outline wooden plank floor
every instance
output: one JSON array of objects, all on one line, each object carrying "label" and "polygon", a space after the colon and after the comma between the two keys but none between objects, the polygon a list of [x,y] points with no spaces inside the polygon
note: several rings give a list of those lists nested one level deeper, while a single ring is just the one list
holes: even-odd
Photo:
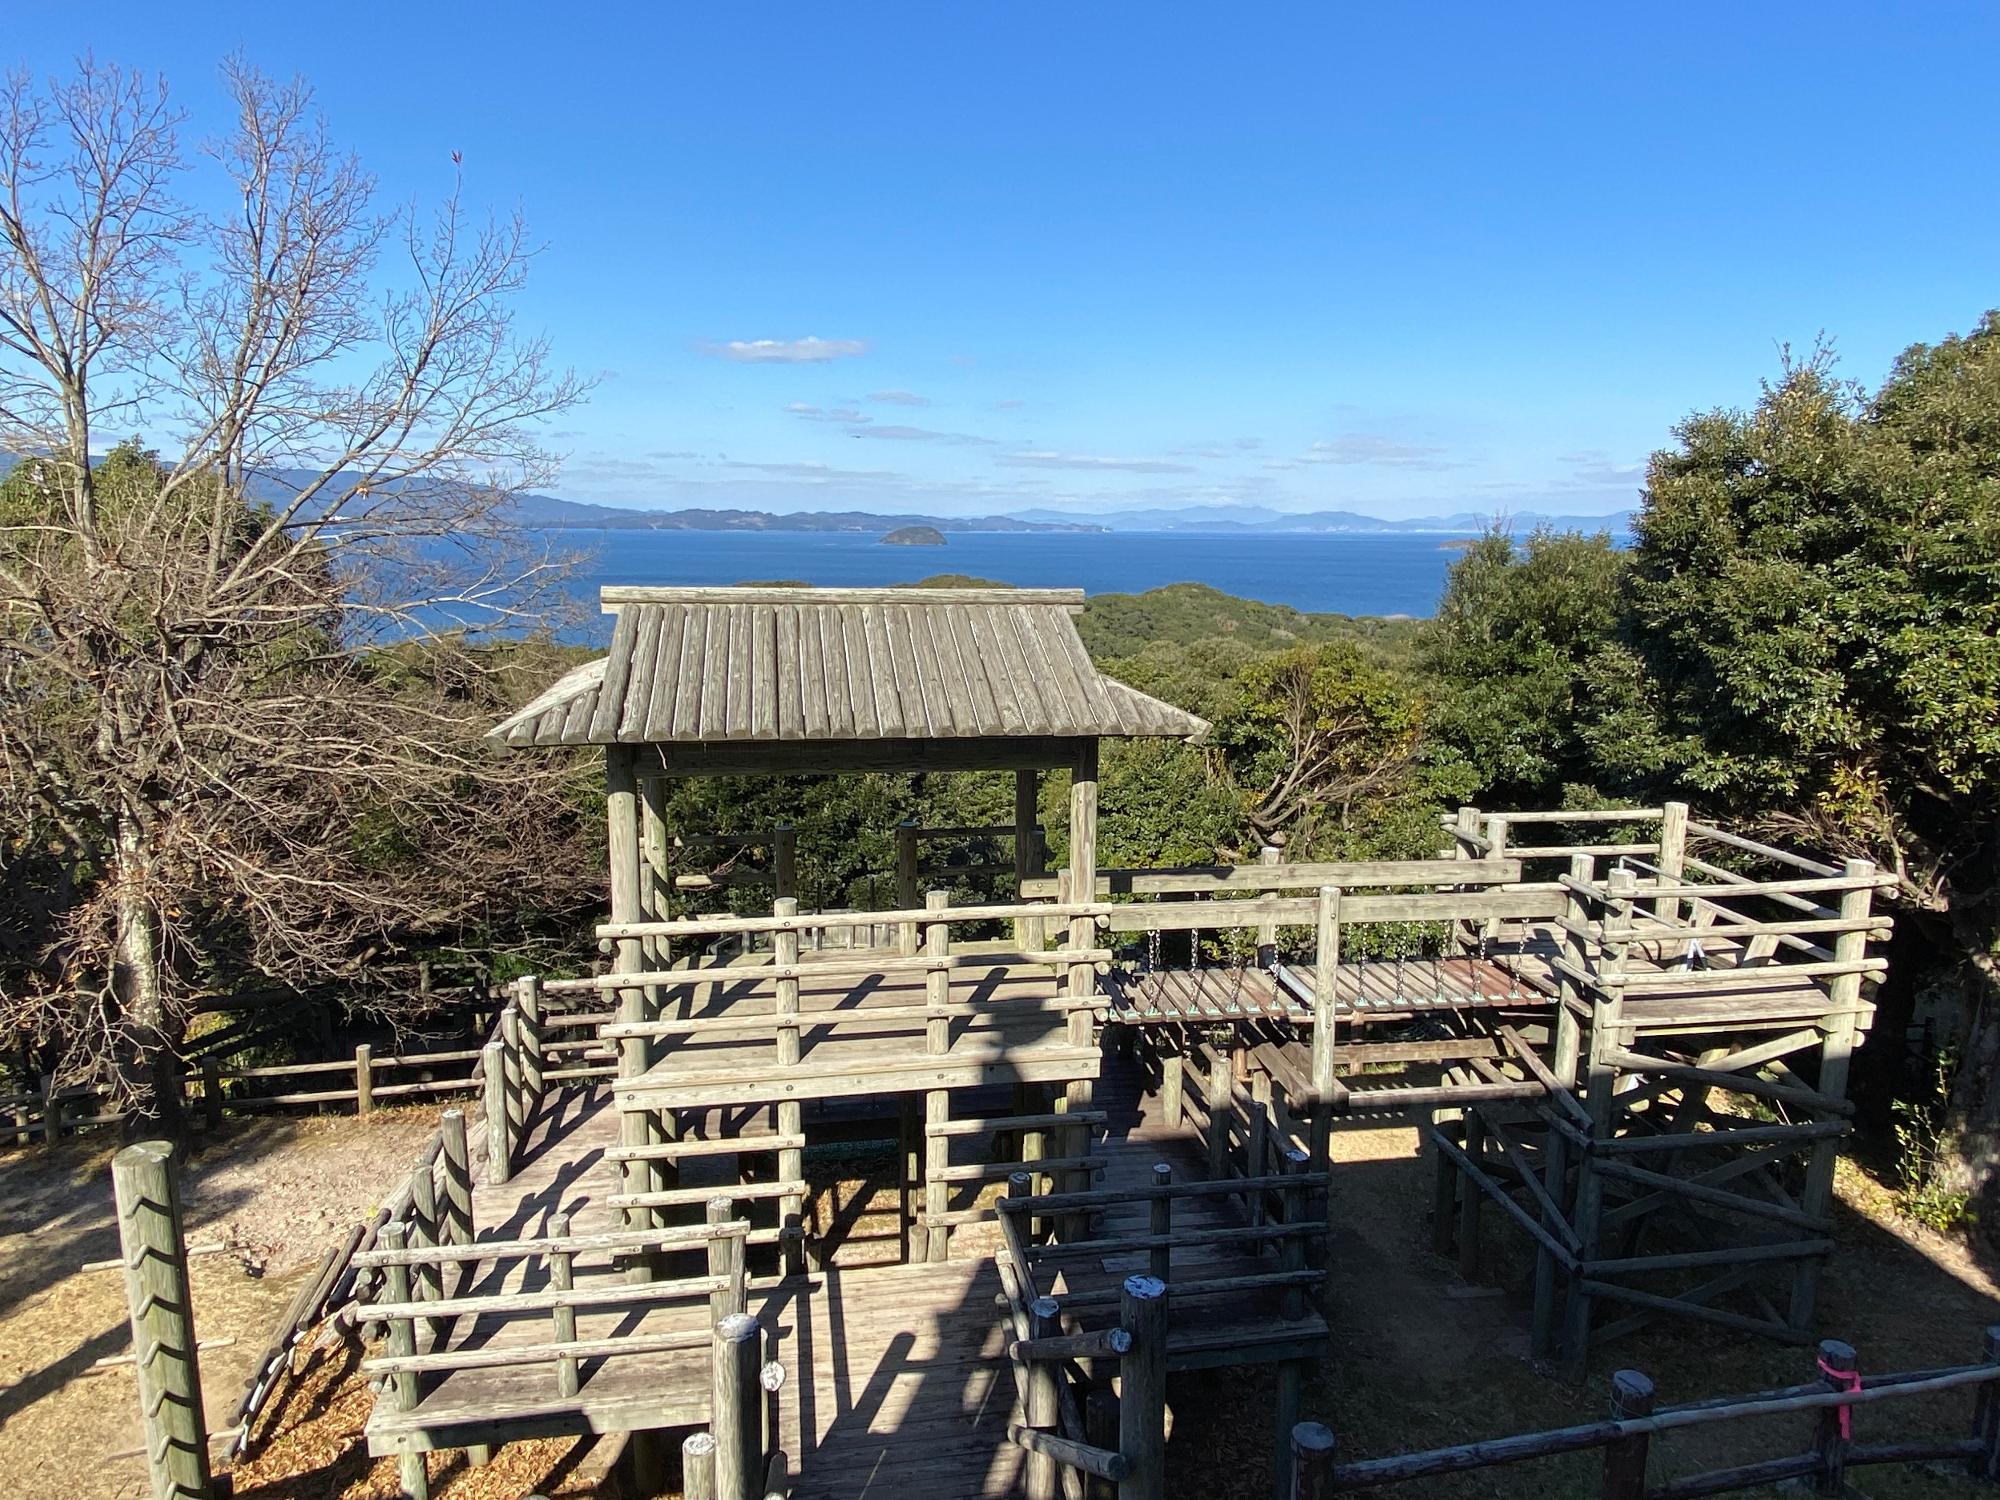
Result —
[{"label": "wooden plank floor", "polygon": [[[979,1497],[1012,1494],[1020,1473],[1020,1453],[1003,1439],[1014,1401],[997,1271],[982,1247],[991,1240],[974,1229],[959,1234],[954,1259],[943,1264],[824,1270],[802,1280],[753,1290],[749,1303],[767,1329],[768,1354],[788,1370],[771,1415],[805,1500],[888,1494]],[[704,1350],[628,1355],[585,1365],[578,1397],[558,1397],[553,1365],[454,1372],[426,1390],[419,1408],[404,1415],[382,1400],[368,1426],[373,1452],[537,1435],[700,1424],[707,1418],[709,1368]],[[617,1113],[603,1088],[559,1096],[533,1127],[519,1169],[507,1184],[477,1186],[473,1213],[482,1239],[529,1237],[545,1229],[550,1214],[566,1211],[577,1234],[616,1227],[617,1213],[605,1205],[616,1175],[602,1153],[617,1137]],[[1203,1167],[1191,1135],[1167,1127],[1141,1093],[1136,1067],[1112,1058],[1094,1100],[1109,1116],[1096,1149],[1105,1156],[1109,1184],[1148,1184],[1154,1161],[1167,1160],[1184,1181]],[[1220,1348],[1238,1348],[1256,1358],[1283,1358],[1320,1348],[1326,1329],[1316,1314],[1290,1326],[1274,1322],[1269,1302],[1241,1296],[1201,1301],[1196,1316],[1176,1318],[1170,1360],[1177,1368],[1204,1363]],[[647,1335],[706,1327],[705,1298],[680,1307],[612,1310],[579,1315],[579,1336]],[[443,1348],[547,1341],[552,1322],[543,1314],[506,1320],[467,1320]],[[1139,1255],[1066,1262],[1043,1285],[1058,1292],[1112,1287],[1145,1262]],[[1175,1276],[1215,1275],[1273,1268],[1273,1260],[1205,1248],[1176,1259]],[[487,1264],[467,1292],[537,1289],[547,1282],[539,1259]],[[1227,1198],[1176,1204],[1177,1228],[1236,1222]],[[1136,1204],[1105,1216],[1092,1233],[1143,1232],[1146,1208]],[[755,1137],[768,1131],[768,1111],[742,1111],[726,1123]],[[622,1273],[602,1262],[577,1276],[623,1280]],[[1116,1316],[1100,1309],[1078,1319],[1085,1326],[1103,1326]],[[725,1123],[713,1114],[701,1124],[705,1135]]]},{"label": "wooden plank floor", "polygon": [[[1043,965],[998,965],[952,970],[950,996],[953,1004],[976,1003],[987,1008],[977,1016],[951,1018],[948,1049],[941,1057],[927,1054],[923,1016],[870,1017],[871,1010],[924,1006],[926,993],[923,976],[895,975],[801,981],[800,1061],[796,1066],[780,1067],[772,1033],[663,1039],[661,1055],[646,1075],[618,1085],[620,1108],[673,1108],[851,1096],[939,1087],[964,1088],[998,1083],[1058,1082],[1095,1076],[1099,1058],[1095,1045],[1073,1046],[1067,1041],[1065,1013],[1048,1005],[1058,998],[1059,979]],[[752,969],[729,970],[729,979],[667,988],[668,1012],[693,1019],[762,1017],[776,1012],[775,984]]]}]

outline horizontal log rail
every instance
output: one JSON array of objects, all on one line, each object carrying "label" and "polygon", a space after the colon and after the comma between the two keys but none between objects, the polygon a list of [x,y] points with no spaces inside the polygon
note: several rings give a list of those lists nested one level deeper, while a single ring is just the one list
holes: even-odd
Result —
[{"label": "horizontal log rail", "polygon": [[[1607,1420],[1341,1464],[1334,1461],[1334,1442],[1322,1429],[1295,1431],[1294,1500],[1421,1480],[1595,1449],[1607,1450],[1601,1496],[1670,1500],[1760,1487],[1787,1478],[1815,1476],[1836,1482],[1845,1470],[1863,1465],[1941,1459],[1962,1459],[1975,1478],[2000,1478],[2000,1346],[2000,1327],[1986,1330],[1982,1362],[1942,1370],[1858,1379],[1854,1388],[1840,1389],[1831,1380],[1654,1409],[1652,1383],[1637,1372],[1621,1372],[1614,1381],[1613,1415]],[[1658,1434],[1789,1414],[1810,1415],[1814,1420],[1813,1450],[1649,1484],[1647,1470],[1649,1440]],[[1881,1403],[1963,1389],[1979,1391],[1971,1438],[1912,1439],[1864,1444],[1853,1442],[1845,1412]],[[1850,1347],[1829,1340],[1818,1352],[1819,1369],[1851,1367],[1855,1356]]]},{"label": "horizontal log rail", "polygon": [[[1317,889],[1326,884],[1346,889],[1453,884],[1472,885],[1513,883],[1523,878],[1519,860],[1505,858],[1484,861],[1422,860],[1218,865],[1099,870],[1094,893],[1099,895],[1219,894]],[[1054,896],[1058,890],[1057,877],[1040,877],[1023,883],[1023,896]]]}]

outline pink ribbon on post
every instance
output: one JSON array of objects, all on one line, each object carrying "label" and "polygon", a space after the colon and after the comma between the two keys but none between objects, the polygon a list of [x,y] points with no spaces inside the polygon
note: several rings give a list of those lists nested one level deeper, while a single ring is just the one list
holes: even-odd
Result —
[{"label": "pink ribbon on post", "polygon": [[[1850,1394],[1858,1394],[1862,1388],[1861,1375],[1855,1370],[1839,1370],[1829,1365],[1822,1355],[1817,1361],[1818,1368],[1822,1375],[1835,1390]],[[1838,1407],[1839,1428],[1842,1441],[1852,1441],[1852,1406],[1843,1404]]]}]

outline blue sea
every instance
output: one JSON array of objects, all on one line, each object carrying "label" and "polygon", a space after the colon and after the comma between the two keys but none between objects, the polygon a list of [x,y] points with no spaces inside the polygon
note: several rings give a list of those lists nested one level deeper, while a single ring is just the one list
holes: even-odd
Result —
[{"label": "blue sea", "polygon": [[943,547],[888,547],[872,535],[619,530],[571,531],[549,533],[552,546],[590,554],[573,585],[592,602],[599,584],[725,585],[751,581],[793,580],[825,586],[881,586],[909,583],[940,573],[966,574],[1024,587],[1073,587],[1090,594],[1139,592],[1175,583],[1201,583],[1224,592],[1307,611],[1367,615],[1430,616],[1439,602],[1447,571],[1463,540],[1437,533],[1290,534],[1258,535],[1167,533],[952,533]]}]

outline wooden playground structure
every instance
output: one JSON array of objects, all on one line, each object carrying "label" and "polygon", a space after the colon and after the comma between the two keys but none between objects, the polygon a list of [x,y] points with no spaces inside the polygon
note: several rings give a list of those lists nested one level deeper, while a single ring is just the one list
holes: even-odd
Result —
[{"label": "wooden playground structure", "polygon": [[[1098,673],[1071,623],[1082,595],[1050,590],[605,589],[613,646],[493,731],[506,747],[604,746],[611,868],[605,973],[515,983],[483,1060],[485,1181],[457,1188],[434,1156],[356,1261],[359,1322],[387,1338],[364,1366],[379,1383],[370,1451],[402,1455],[405,1492],[426,1496],[424,1453],[557,1434],[625,1432],[642,1476],[678,1434],[689,1496],[852,1496],[877,1472],[936,1496],[1160,1496],[1172,1373],[1221,1365],[1274,1365],[1273,1485],[1288,1494],[1304,1372],[1325,1353],[1327,1240],[1343,1209],[1332,1133],[1418,1118],[1437,1164],[1434,1235],[1475,1276],[1488,1227],[1518,1231],[1533,1245],[1535,1350],[1580,1376],[1596,1346],[1662,1316],[1810,1343],[1851,1052],[1868,1025],[1887,921],[1870,904],[1891,879],[1858,860],[1834,867],[1692,819],[1686,806],[1497,814],[1466,808],[1442,827],[1436,859],[1254,864],[1106,870],[1097,861],[1098,741],[1116,735],[1200,736],[1206,724]],[[1003,896],[966,904],[919,886],[921,829],[899,836],[898,904],[885,911],[803,911],[783,832],[727,836],[768,850],[769,912],[678,917],[670,841],[723,835],[665,826],[667,777],[867,771],[1013,770],[1016,822],[990,834],[1013,847]],[[810,1158],[873,1140],[898,1163],[893,1263],[869,1263],[840,1217],[819,1211]],[[1042,771],[1068,774],[1067,857],[1050,873],[1036,820]]]}]

